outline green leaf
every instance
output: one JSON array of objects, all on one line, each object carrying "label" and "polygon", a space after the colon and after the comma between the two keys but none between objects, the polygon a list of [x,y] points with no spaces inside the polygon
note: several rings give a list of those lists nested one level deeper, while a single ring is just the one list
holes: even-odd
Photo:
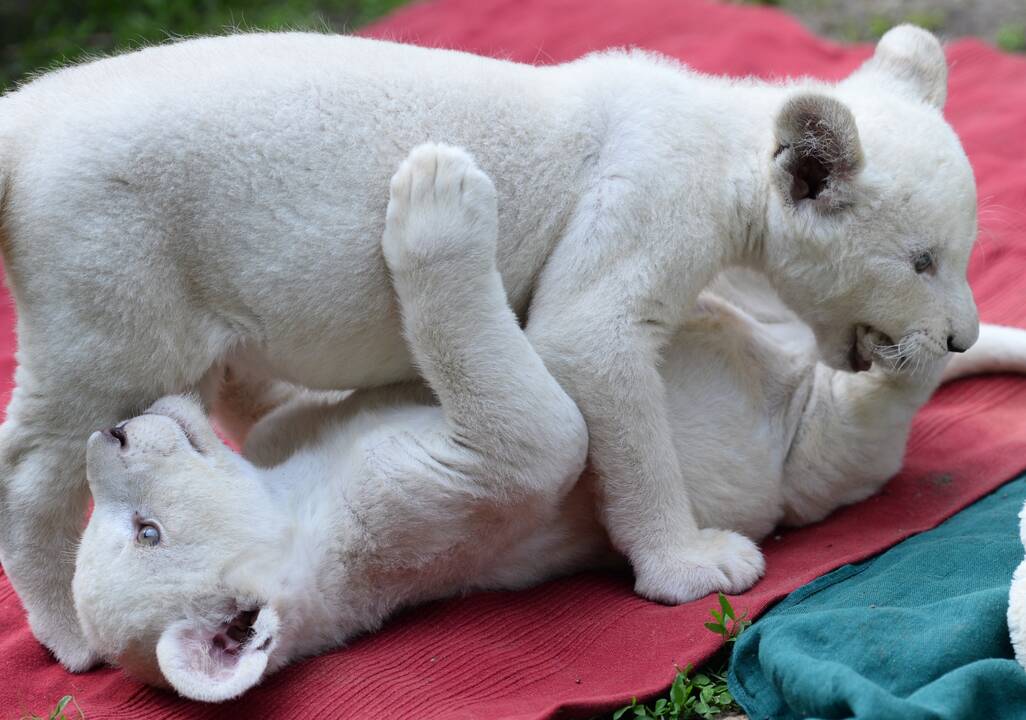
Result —
[{"label": "green leaf", "polygon": [[724,690],[718,695],[717,700],[722,704],[731,704],[735,701],[732,695],[728,690]]},{"label": "green leaf", "polygon": [[670,689],[670,700],[677,706],[682,705],[686,696],[684,689],[684,674],[678,673]]},{"label": "green leaf", "polygon": [[692,684],[699,686],[703,686],[711,684],[709,677],[702,673],[697,673],[692,679]]},{"label": "green leaf", "polygon": [[622,708],[614,713],[612,720],[619,720],[626,712],[635,708],[639,705],[636,697],[633,697],[630,704]]},{"label": "green leaf", "polygon": [[[73,705],[78,708],[72,695],[66,695],[58,700],[54,708],[47,717],[46,720],[66,720],[68,716],[64,712],[69,705]],[[38,716],[33,715],[29,716],[32,720],[44,720]],[[79,717],[82,717],[80,710]]]},{"label": "green leaf", "polygon": [[656,702],[652,710],[658,715],[663,714],[667,707],[669,701],[665,698],[659,698]]},{"label": "green leaf", "polygon": [[721,591],[718,595],[719,603],[724,615],[732,620],[736,619],[735,611],[726,596]]},{"label": "green leaf", "polygon": [[66,695],[61,698],[58,702],[55,708],[54,713],[62,713],[69,703],[71,703],[73,699],[71,695]]},{"label": "green leaf", "polygon": [[716,623],[708,622],[704,624],[707,629],[714,633],[722,635],[726,635],[726,628],[722,624]]}]

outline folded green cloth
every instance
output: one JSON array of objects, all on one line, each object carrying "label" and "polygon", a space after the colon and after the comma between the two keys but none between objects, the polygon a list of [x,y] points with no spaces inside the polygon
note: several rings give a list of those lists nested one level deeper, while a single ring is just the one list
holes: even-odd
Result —
[{"label": "folded green cloth", "polygon": [[1023,558],[1018,516],[1026,497],[1026,476],[1019,477],[932,530],[910,538],[869,561],[843,567],[796,590],[748,630],[737,643],[732,658],[729,679],[730,690],[753,720],[803,718],[857,718],[869,720],[1026,720],[1026,672],[1013,660],[1006,619],[1011,574]]}]

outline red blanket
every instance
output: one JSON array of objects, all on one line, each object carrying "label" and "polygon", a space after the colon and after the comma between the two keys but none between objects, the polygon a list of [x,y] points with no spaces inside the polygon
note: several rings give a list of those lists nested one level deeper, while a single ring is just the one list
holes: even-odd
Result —
[{"label": "red blanket", "polygon": [[[716,649],[718,640],[701,626],[711,598],[679,607],[664,607],[633,597],[628,577],[588,573],[525,592],[484,594],[413,609],[349,648],[290,667],[227,708],[189,703],[141,686],[108,669],[74,677],[57,666],[29,634],[18,599],[0,576],[0,706],[4,718],[42,709],[64,694],[73,693],[90,720],[118,717],[216,718],[227,712],[240,717],[510,718],[531,719],[595,713],[666,688],[674,673],[674,664],[699,663]],[[790,17],[771,9],[714,4],[699,0],[440,0],[410,7],[368,30],[370,35],[542,63],[560,62],[609,46],[637,45],[675,56],[706,72],[769,77],[806,74],[829,79],[842,78],[871,53],[869,46],[842,47],[812,36]],[[941,391],[916,420],[905,471],[879,495],[818,525],[766,540],[767,576],[733,604],[754,614],[798,586],[842,564],[863,558],[941,521],[1026,467],[1026,381],[1009,376],[965,381]],[[961,40],[947,48],[952,67],[947,114],[962,137],[979,180],[981,235],[969,273],[985,321],[1026,325],[1026,238],[1026,60],[999,53],[978,40]],[[12,309],[0,301],[0,373],[9,378],[13,365]]]}]

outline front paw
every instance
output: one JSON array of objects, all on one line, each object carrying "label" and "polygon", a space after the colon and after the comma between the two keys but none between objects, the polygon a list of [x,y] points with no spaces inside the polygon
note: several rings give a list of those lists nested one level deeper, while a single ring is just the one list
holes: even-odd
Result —
[{"label": "front paw", "polygon": [[446,264],[475,265],[487,270],[494,266],[497,237],[497,212],[495,187],[489,177],[478,168],[469,154],[462,149],[440,144],[429,143],[417,146],[403,162],[392,179],[382,247],[387,264],[393,273],[425,266],[435,260],[443,260]]},{"label": "front paw", "polygon": [[707,528],[658,550],[641,553],[632,559],[636,576],[635,591],[645,598],[667,604],[685,603],[718,592],[736,594],[747,590],[763,575],[765,565],[762,555],[756,544],[738,533],[712,528]]}]

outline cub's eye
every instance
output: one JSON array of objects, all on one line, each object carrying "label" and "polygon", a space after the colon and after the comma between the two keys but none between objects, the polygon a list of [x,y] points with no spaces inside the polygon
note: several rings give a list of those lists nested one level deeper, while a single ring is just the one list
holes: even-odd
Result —
[{"label": "cub's eye", "polygon": [[913,263],[914,265],[915,272],[919,274],[932,271],[934,267],[934,259],[933,254],[929,251],[924,251],[915,256]]},{"label": "cub's eye", "polygon": [[136,534],[136,542],[141,545],[148,546],[156,546],[160,541],[161,535],[159,529],[154,525],[150,523],[142,523],[139,527]]}]

